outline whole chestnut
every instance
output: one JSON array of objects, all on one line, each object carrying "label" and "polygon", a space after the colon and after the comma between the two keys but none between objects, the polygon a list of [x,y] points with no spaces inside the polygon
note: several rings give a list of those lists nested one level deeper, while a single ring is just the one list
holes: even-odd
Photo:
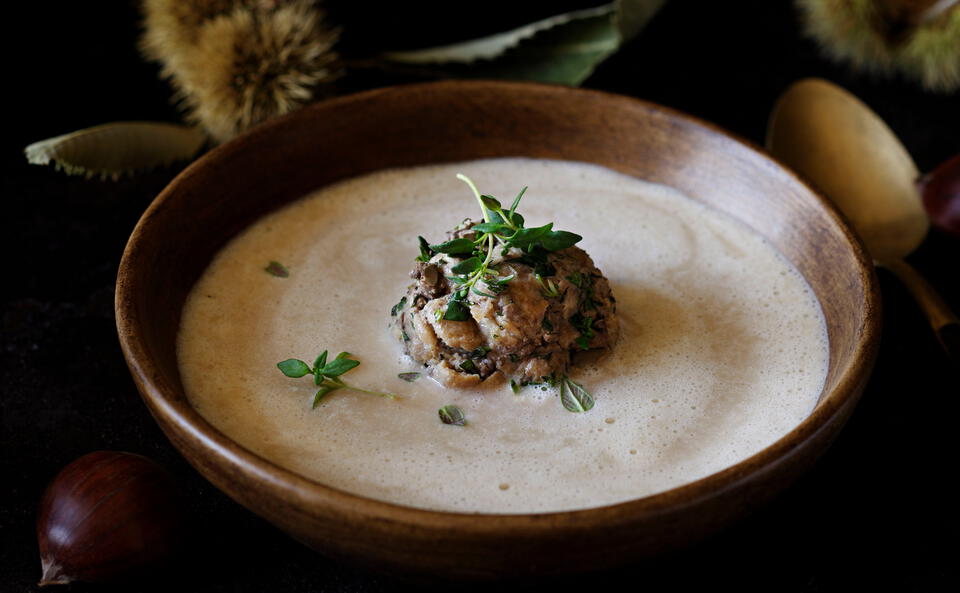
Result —
[{"label": "whole chestnut", "polygon": [[925,208],[933,224],[946,232],[960,237],[960,153],[938,165],[929,173],[923,176],[918,182],[918,189],[920,190]]},{"label": "whole chestnut", "polygon": [[156,463],[140,455],[113,451],[98,451],[83,456],[66,466],[48,486],[40,504],[37,523],[37,531],[43,574],[40,585],[65,584],[76,580],[90,582],[113,582],[130,580],[174,556],[185,540],[186,523],[183,502],[173,477]]}]

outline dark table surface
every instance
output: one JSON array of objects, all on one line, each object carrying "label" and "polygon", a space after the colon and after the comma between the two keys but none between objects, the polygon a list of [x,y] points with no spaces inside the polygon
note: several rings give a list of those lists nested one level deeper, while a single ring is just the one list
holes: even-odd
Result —
[{"label": "dark table surface", "polygon": [[[0,519],[0,591],[32,591],[40,575],[34,524],[37,503],[48,481],[73,458],[97,449],[126,450],[150,456],[172,471],[181,482],[198,524],[195,551],[176,568],[116,591],[385,591],[405,588],[392,578],[329,560],[303,547],[211,486],[184,462],[151,419],[129,376],[118,345],[113,318],[114,279],[124,243],[142,211],[178,170],[172,167],[113,182],[86,180],[25,163],[21,148],[33,141],[108,121],[146,119],[176,121],[168,87],[136,53],[137,13],[133,2],[101,2],[93,9],[89,3],[24,3],[7,14],[8,29],[27,34],[8,39],[6,66],[9,73],[4,137],[0,229],[7,281],[2,289],[2,404]],[[958,372],[950,368],[919,310],[893,276],[878,271],[885,306],[883,339],[874,375],[857,410],[838,440],[812,471],[771,504],[713,538],[675,555],[610,573],[552,581],[551,586],[567,588],[621,584],[683,590],[832,591],[863,590],[932,591],[958,590],[956,491],[949,481],[956,470]],[[782,1],[703,2],[672,0],[639,37],[606,63],[583,85],[648,99],[707,119],[759,144],[775,97],[793,80],[812,75],[831,79],[863,98],[892,126],[923,171],[960,150],[960,93],[933,95],[907,82],[863,77],[822,58],[813,43],[802,37],[791,3]],[[960,283],[956,283],[960,241],[934,231],[910,261],[937,286],[954,309],[960,309]],[[105,590],[99,586],[76,585],[76,591]]]}]

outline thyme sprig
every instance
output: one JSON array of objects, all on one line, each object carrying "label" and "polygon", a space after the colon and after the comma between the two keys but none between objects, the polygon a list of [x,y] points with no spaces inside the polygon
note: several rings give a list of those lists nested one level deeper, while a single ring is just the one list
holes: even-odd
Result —
[{"label": "thyme sprig", "polygon": [[327,362],[329,352],[325,350],[317,357],[312,366],[299,359],[287,359],[276,364],[286,377],[297,378],[312,375],[314,379],[314,384],[319,387],[312,402],[312,408],[316,408],[324,397],[335,390],[343,389],[375,395],[391,399],[398,398],[394,394],[363,389],[346,383],[339,377],[357,366],[361,363],[351,358],[351,354],[347,352],[340,352],[333,361]]},{"label": "thyme sprig", "polygon": [[481,194],[472,180],[461,173],[456,177],[468,185],[480,206],[483,216],[483,222],[473,225],[472,230],[478,234],[475,239],[460,237],[432,246],[420,236],[420,261],[427,261],[438,252],[463,259],[451,269],[455,275],[447,278],[455,287],[446,309],[436,315],[440,320],[465,321],[471,318],[467,298],[470,293],[493,298],[502,293],[516,274],[512,273],[502,276],[493,264],[495,249],[498,244],[505,250],[516,247],[522,254],[513,260],[532,266],[547,295],[558,296],[555,283],[548,280],[545,285],[541,278],[556,273],[546,260],[547,253],[571,247],[583,238],[571,232],[553,230],[553,222],[534,228],[526,228],[524,218],[516,209],[527,188],[522,188],[507,211],[494,196]]}]

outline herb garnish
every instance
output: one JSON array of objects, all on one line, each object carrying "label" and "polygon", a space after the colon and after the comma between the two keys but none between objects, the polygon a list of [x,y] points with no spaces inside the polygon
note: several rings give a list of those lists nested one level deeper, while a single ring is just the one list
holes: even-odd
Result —
[{"label": "herb garnish", "polygon": [[588,350],[590,340],[596,335],[593,326],[594,318],[585,316],[579,313],[570,318],[570,321],[580,334],[575,341],[578,346],[583,350]]},{"label": "herb garnish", "polygon": [[470,293],[492,298],[504,291],[516,274],[501,276],[491,263],[496,245],[501,244],[506,249],[514,247],[521,251],[522,255],[514,260],[532,266],[546,293],[552,296],[559,296],[555,283],[548,281],[544,284],[540,277],[552,276],[556,272],[547,262],[546,257],[549,252],[558,251],[572,246],[583,238],[571,232],[553,230],[553,222],[540,227],[528,228],[524,226],[524,219],[516,209],[527,188],[522,188],[507,212],[494,196],[480,194],[472,180],[463,174],[457,174],[457,178],[466,183],[473,192],[481,208],[484,221],[471,227],[478,233],[477,239],[455,238],[440,244],[430,244],[420,237],[420,255],[416,260],[427,261],[437,252],[459,257],[463,260],[451,269],[456,276],[448,277],[449,281],[456,285],[445,311],[438,313],[438,320],[465,321],[471,318],[467,298]]},{"label": "herb garnish", "polygon": [[595,401],[593,397],[579,384],[575,382],[568,377],[565,376],[560,379],[560,396],[561,402],[565,409],[571,412],[578,413],[588,411],[594,407]]},{"label": "herb garnish", "polygon": [[279,262],[275,261],[270,261],[268,265],[263,269],[268,273],[276,277],[283,278],[289,277],[289,271],[284,265]]},{"label": "herb garnish", "polygon": [[308,375],[313,375],[315,385],[319,387],[314,397],[312,407],[315,408],[326,395],[339,389],[345,389],[379,396],[391,399],[396,399],[397,395],[363,389],[345,383],[340,376],[358,366],[361,362],[350,358],[351,354],[347,352],[341,352],[333,361],[327,362],[328,351],[325,350],[317,357],[312,366],[299,359],[288,359],[278,363],[277,366],[287,377],[298,378]]},{"label": "herb garnish", "polygon": [[413,382],[420,378],[421,374],[420,372],[403,372],[398,374],[398,378],[408,382]]},{"label": "herb garnish", "polygon": [[530,386],[539,386],[542,390],[559,385],[561,402],[564,408],[571,412],[579,413],[588,411],[594,407],[595,401],[591,394],[582,386],[565,375],[558,378],[554,375],[541,377],[541,382],[530,382],[518,383],[511,378],[509,386],[513,394],[518,394],[523,387]]},{"label": "herb garnish", "polygon": [[459,426],[464,426],[466,423],[466,419],[464,413],[458,406],[452,405],[445,405],[438,410],[438,414],[441,421],[445,424]]}]

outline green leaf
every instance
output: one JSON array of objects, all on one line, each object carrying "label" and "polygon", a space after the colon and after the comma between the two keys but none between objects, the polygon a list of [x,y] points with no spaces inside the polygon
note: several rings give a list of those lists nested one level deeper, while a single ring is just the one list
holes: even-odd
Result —
[{"label": "green leaf", "polygon": [[409,382],[413,382],[420,378],[421,374],[420,372],[404,372],[398,374],[398,377],[403,380]]},{"label": "green leaf", "polygon": [[505,224],[497,222],[484,222],[473,225],[472,229],[482,233],[499,233],[510,230],[510,227]]},{"label": "green leaf", "polygon": [[533,245],[529,251],[510,261],[524,264],[532,267],[536,276],[547,277],[554,276],[556,272],[555,268],[548,262],[547,257],[548,253],[541,247],[537,245]]},{"label": "green leaf", "polygon": [[324,350],[315,360],[313,365],[314,369],[321,369],[326,363],[328,355],[328,351]]},{"label": "green leaf", "polygon": [[426,262],[430,260],[434,253],[430,247],[428,242],[422,236],[418,236],[420,255],[415,260],[420,261]]},{"label": "green leaf", "polygon": [[289,277],[289,271],[284,265],[279,262],[275,261],[270,261],[268,265],[263,269],[268,273],[276,277],[283,278]]},{"label": "green leaf", "polygon": [[341,386],[333,384],[323,384],[319,388],[314,397],[312,404],[312,408],[315,409],[326,395],[336,390],[341,388]]},{"label": "green leaf", "polygon": [[464,238],[456,238],[437,245],[429,245],[430,249],[440,253],[444,253],[452,255],[466,255],[472,253],[476,247],[471,240]]},{"label": "green leaf", "polygon": [[[511,217],[512,222],[514,226],[521,227],[523,226],[525,221],[522,215],[515,212]],[[491,214],[491,222],[494,223],[505,224],[506,222],[502,216],[501,217],[499,213],[493,212]]]},{"label": "green leaf", "polygon": [[471,288],[471,292],[480,296],[492,298],[496,298],[495,294],[484,292],[475,285]]},{"label": "green leaf", "polygon": [[561,14],[502,33],[445,46],[404,52],[388,52],[382,57],[395,63],[425,65],[439,76],[529,80],[578,86],[593,72],[598,65],[619,49],[622,44],[640,31],[666,0],[616,0],[600,6]]},{"label": "green leaf", "polygon": [[311,368],[304,361],[297,359],[287,359],[277,364],[277,367],[288,377],[295,378],[299,378],[311,373]]},{"label": "green leaf", "polygon": [[403,310],[407,302],[407,297],[403,296],[400,301],[391,308],[391,316],[396,316],[399,312]]},{"label": "green leaf", "polygon": [[605,5],[597,8],[569,12],[553,16],[530,23],[512,30],[477,39],[473,39],[448,45],[431,48],[408,51],[392,51],[384,54],[385,58],[392,61],[409,64],[452,63],[472,63],[478,60],[490,60],[499,57],[525,40],[530,38],[543,31],[558,27],[579,19],[609,14],[613,5]]},{"label": "green leaf", "polygon": [[33,143],[25,148],[25,155],[30,164],[45,165],[53,162],[57,168],[71,175],[97,176],[116,179],[123,175],[193,158],[207,142],[207,136],[197,128],[174,124],[154,122],[116,122],[85,129]]},{"label": "green leaf", "polygon": [[485,357],[492,349],[487,346],[479,346],[470,352],[470,357],[476,359],[481,359]]},{"label": "green leaf", "polygon": [[359,361],[346,358],[340,358],[338,355],[338,358],[325,365],[319,373],[327,377],[337,377],[345,373],[359,365]]},{"label": "green leaf", "polygon": [[594,407],[595,401],[593,397],[579,384],[565,377],[560,382],[561,393],[560,394],[562,406],[570,412],[579,413],[588,411]]},{"label": "green leaf", "polygon": [[520,191],[514,200],[509,211],[508,210],[507,215],[512,221],[516,215],[516,209],[520,201],[528,188],[524,186]]},{"label": "green leaf", "polygon": [[580,235],[565,231],[550,231],[543,236],[540,240],[541,245],[548,251],[557,251],[568,248],[574,245],[582,239]]},{"label": "green leaf", "polygon": [[452,272],[459,274],[469,274],[476,271],[483,264],[479,257],[474,256],[461,262],[452,268]]},{"label": "green leaf", "polygon": [[458,407],[454,405],[445,405],[438,410],[439,417],[442,422],[447,425],[464,426],[466,423],[466,419],[462,410]]},{"label": "green leaf", "polygon": [[466,321],[472,319],[468,305],[459,300],[451,299],[442,317],[443,320],[452,321]]},{"label": "green leaf", "polygon": [[466,359],[458,365],[460,369],[467,373],[474,374],[480,373],[472,359]]},{"label": "green leaf", "polygon": [[512,246],[516,246],[525,251],[530,250],[534,243],[538,241],[544,236],[552,230],[553,222],[540,227],[526,228],[519,229],[510,239],[507,244]]},{"label": "green leaf", "polygon": [[484,207],[491,211],[496,211],[503,209],[500,203],[495,197],[488,195],[481,195],[481,202],[483,203]]},{"label": "green leaf", "polygon": [[510,387],[511,391],[515,394],[519,393],[522,387],[522,386],[515,381],[516,380],[511,379],[510,382]]}]

